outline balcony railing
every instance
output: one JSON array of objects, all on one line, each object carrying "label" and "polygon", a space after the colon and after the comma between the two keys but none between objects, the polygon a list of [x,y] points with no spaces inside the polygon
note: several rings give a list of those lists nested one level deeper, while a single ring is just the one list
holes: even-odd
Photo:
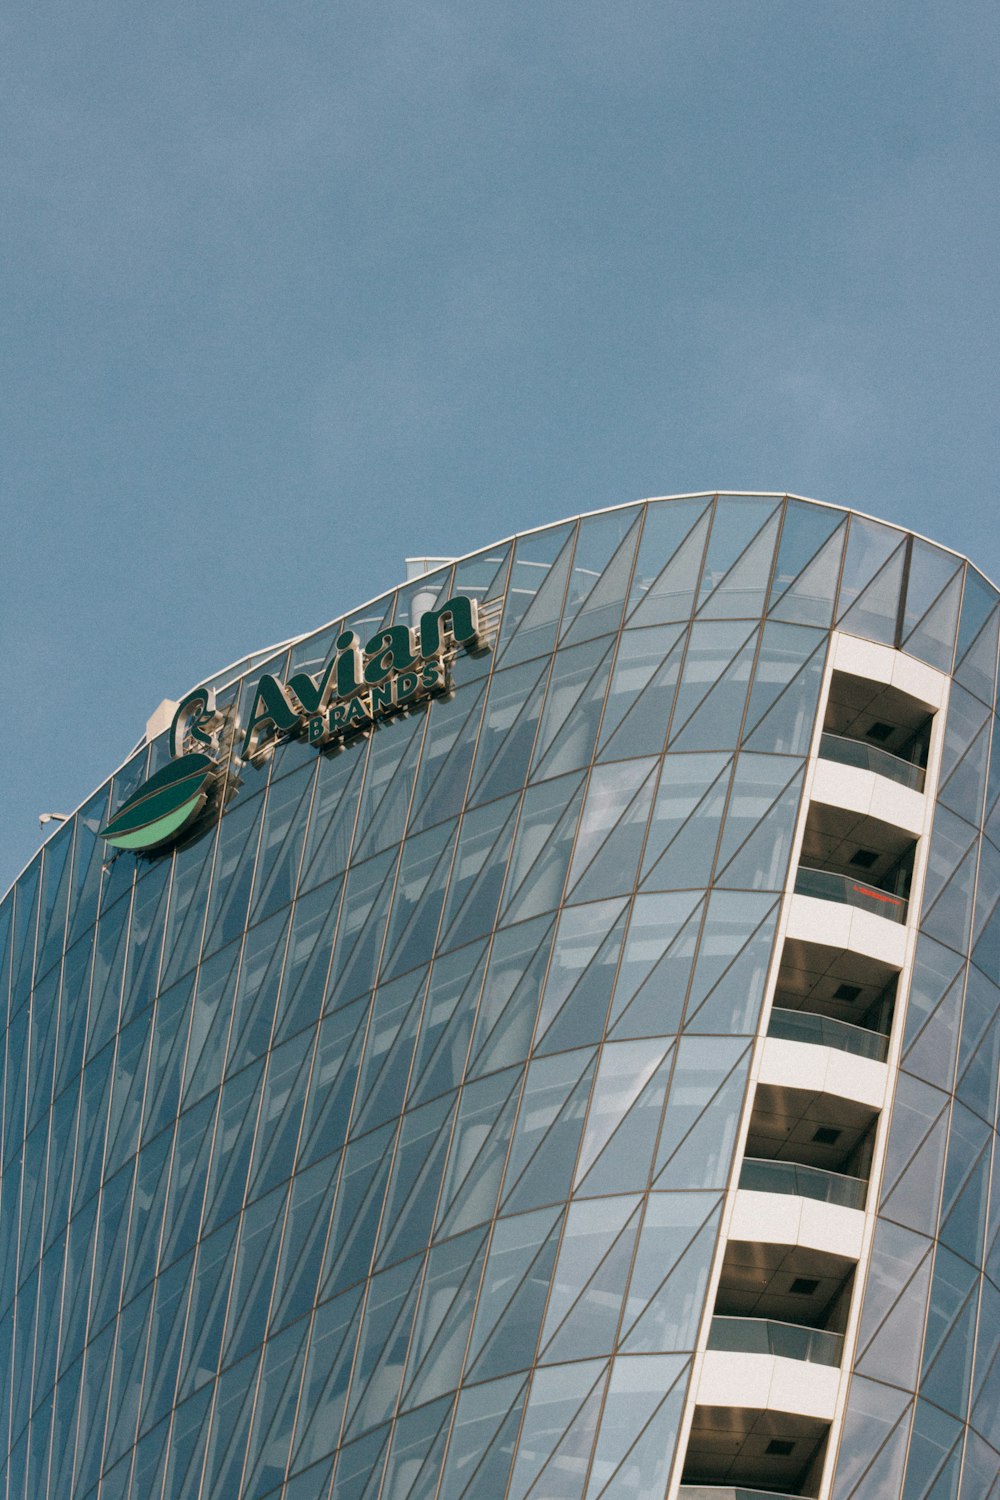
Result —
[{"label": "balcony railing", "polygon": [[867,1181],[851,1176],[793,1162],[748,1157],[743,1160],[738,1186],[744,1190],[795,1195],[854,1209],[864,1209],[867,1193]]},{"label": "balcony railing", "polygon": [[907,903],[904,898],[863,883],[852,876],[800,866],[797,872],[794,889],[796,893],[850,905],[900,923],[906,921]]},{"label": "balcony railing", "polygon": [[679,1500],[800,1500],[800,1496],[794,1496],[790,1493],[739,1486],[721,1485],[682,1484],[677,1492]]},{"label": "balcony railing", "polygon": [[802,1325],[761,1318],[722,1315],[713,1317],[707,1347],[712,1350],[776,1355],[829,1366],[839,1366],[842,1357],[843,1335]]},{"label": "balcony railing", "polygon": [[925,772],[923,768],[888,751],[852,738],[824,732],[820,739],[819,757],[838,763],[871,771],[917,791],[923,791],[925,780]]},{"label": "balcony railing", "polygon": [[773,1037],[826,1046],[883,1062],[887,1054],[889,1038],[883,1034],[811,1012],[775,1007],[771,1013],[767,1034]]}]

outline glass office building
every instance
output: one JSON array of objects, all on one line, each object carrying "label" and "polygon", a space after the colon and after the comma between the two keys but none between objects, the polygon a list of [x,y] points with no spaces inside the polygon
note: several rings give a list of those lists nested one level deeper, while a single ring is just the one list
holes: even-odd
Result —
[{"label": "glass office building", "polygon": [[[784,496],[700,494],[618,507],[530,532],[426,571],[330,626],[237,664],[208,685],[171,745],[169,705],[125,764],[45,844],[0,905],[0,1003],[3,1009],[0,1343],[3,1500],[731,1500],[778,1494],[839,1500],[987,1500],[1000,1494],[1000,1225],[996,1120],[1000,1013],[1000,750],[995,715],[1000,595],[969,563],[944,548],[850,511]],[[154,795],[175,821],[145,853],[112,836]],[[202,777],[178,812],[176,766]],[[345,660],[333,734],[329,664]],[[404,676],[434,658],[419,695]]]}]

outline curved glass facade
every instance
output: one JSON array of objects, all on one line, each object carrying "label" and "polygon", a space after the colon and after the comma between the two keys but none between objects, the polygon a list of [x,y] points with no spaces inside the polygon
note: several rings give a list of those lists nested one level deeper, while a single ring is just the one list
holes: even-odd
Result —
[{"label": "curved glass facade", "polygon": [[[5,1019],[0,1208],[0,1411],[6,1500],[250,1500],[573,1500],[677,1494],[694,1356],[710,1342],[709,1288],[727,1201],[740,1179],[739,1138],[783,906],[795,884],[794,851],[833,630],[896,649],[952,678],[909,1007],[899,1009],[902,1043],[854,1357],[824,1494],[986,1500],[1000,1464],[1000,1226],[995,1145],[1000,1018],[1000,757],[994,719],[1000,602],[994,588],[955,554],[855,513],[781,496],[699,495],[620,507],[518,536],[410,583],[266,660],[250,658],[214,683],[218,701],[246,724],[260,674],[320,673],[343,629],[364,639],[461,594],[478,601],[490,648],[456,653],[450,690],[328,749],[291,737],[254,763],[231,762],[227,807],[163,854],[114,853],[97,831],[169,753],[165,734],[143,747],[46,844],[0,905],[0,999]],[[854,1203],[806,1165],[811,1197]]]}]

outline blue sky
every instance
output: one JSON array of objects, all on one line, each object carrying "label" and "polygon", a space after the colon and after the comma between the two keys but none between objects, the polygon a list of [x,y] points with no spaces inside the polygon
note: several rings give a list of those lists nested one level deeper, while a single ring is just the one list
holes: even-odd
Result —
[{"label": "blue sky", "polygon": [[130,750],[156,704],[245,652],[312,627],[398,581],[404,553],[462,553],[520,528],[639,496],[716,488],[785,490],[850,504],[932,535],[1000,575],[997,479],[998,30],[993,2],[761,0],[401,4],[177,0],[172,6],[12,0],[0,28],[2,308],[0,631],[7,676],[0,889],[39,845],[38,812],[74,808]]}]

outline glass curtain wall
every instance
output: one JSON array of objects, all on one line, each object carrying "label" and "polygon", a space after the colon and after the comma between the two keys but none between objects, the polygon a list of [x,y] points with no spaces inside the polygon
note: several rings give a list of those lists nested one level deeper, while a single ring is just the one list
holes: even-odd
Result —
[{"label": "glass curtain wall", "polygon": [[[290,740],[260,766],[232,766],[236,793],[218,822],[154,859],[112,854],[96,834],[110,811],[168,757],[163,738],[143,749],[48,842],[0,906],[0,987],[5,1024],[0,1186],[0,1381],[4,1496],[28,1499],[544,1500],[663,1496],[674,1453],[777,922],[831,627],[898,647],[946,672],[958,658],[919,961],[836,1495],[869,1494],[880,1463],[902,1486],[932,1448],[941,1473],[996,1460],[996,1252],[984,1229],[995,1132],[998,938],[995,810],[1000,763],[991,761],[998,616],[995,592],[956,556],[843,510],[775,496],[702,495],[619,508],[526,534],[443,568],[216,684],[244,721],[259,674],[320,670],[342,628],[369,635],[462,592],[498,615],[491,651],[456,659],[453,691],[330,752]],[[921,1312],[893,1321],[903,1287]],[[993,1345],[974,1343],[992,1308]]]}]

